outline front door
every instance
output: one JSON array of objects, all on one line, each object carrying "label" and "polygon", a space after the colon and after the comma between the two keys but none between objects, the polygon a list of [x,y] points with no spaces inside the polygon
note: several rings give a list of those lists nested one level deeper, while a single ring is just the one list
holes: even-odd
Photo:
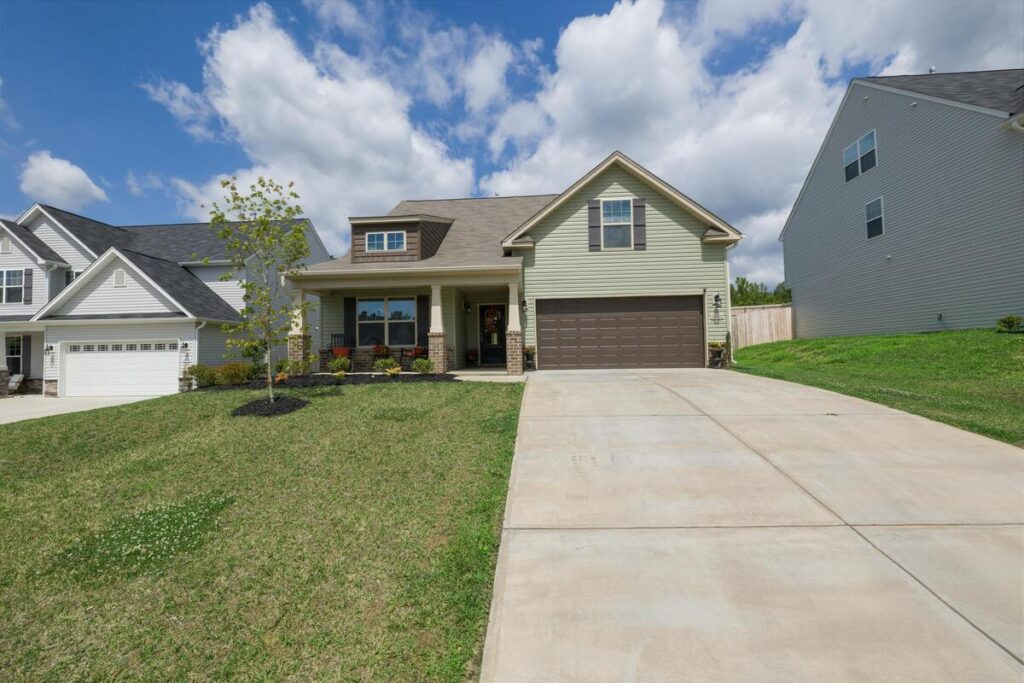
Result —
[{"label": "front door", "polygon": [[480,364],[484,366],[504,366],[506,362],[506,306],[502,304],[480,304],[479,309],[480,353]]}]

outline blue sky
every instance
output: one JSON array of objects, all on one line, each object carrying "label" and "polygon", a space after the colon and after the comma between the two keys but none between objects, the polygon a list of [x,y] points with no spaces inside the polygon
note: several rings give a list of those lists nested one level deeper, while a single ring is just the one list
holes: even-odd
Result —
[{"label": "blue sky", "polygon": [[405,197],[558,192],[615,148],[619,148],[732,222],[749,236],[733,256],[733,272],[772,282],[783,276],[776,237],[851,76],[890,73],[1013,67],[1024,64],[1024,2],[938,3],[927,0],[850,4],[800,0],[689,2],[363,2],[332,0],[260,4],[249,2],[14,2],[0,3],[0,215],[15,216],[37,199],[116,224],[158,223],[205,217],[201,204],[217,196],[216,178],[232,172],[244,180],[261,172],[297,182],[304,206],[335,253],[348,248],[346,215],[381,213]]}]

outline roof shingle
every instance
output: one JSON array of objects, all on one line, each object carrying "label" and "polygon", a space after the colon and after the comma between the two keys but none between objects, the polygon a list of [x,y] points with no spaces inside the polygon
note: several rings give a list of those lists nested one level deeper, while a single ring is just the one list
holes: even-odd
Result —
[{"label": "roof shingle", "polygon": [[15,222],[2,219],[0,219],[0,224],[37,256],[42,259],[56,263],[67,265],[63,258],[58,255],[55,251],[39,238],[29,229]]},{"label": "roof shingle", "polygon": [[868,77],[861,80],[917,93],[1004,112],[1010,115],[1024,111],[1024,69],[1005,69],[1001,70],[874,77]]}]

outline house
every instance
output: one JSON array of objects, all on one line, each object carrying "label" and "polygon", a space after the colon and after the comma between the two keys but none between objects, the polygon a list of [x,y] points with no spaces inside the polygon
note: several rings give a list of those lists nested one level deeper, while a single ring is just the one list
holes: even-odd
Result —
[{"label": "house", "polygon": [[524,344],[535,349],[537,369],[673,367],[705,367],[708,341],[724,341],[729,327],[727,250],[743,237],[736,229],[620,152],[615,152],[560,194],[401,201],[386,215],[351,218],[352,249],[344,259],[316,264],[288,279],[297,297],[318,296],[321,306],[320,336],[295,334],[290,343],[290,354],[319,349],[325,359],[339,346],[353,354],[356,369],[368,368],[376,347],[427,349],[437,371],[476,366],[504,368],[511,374],[522,373]]},{"label": "house", "polygon": [[[157,395],[177,392],[184,368],[195,363],[222,365],[227,352],[222,324],[238,321],[243,304],[242,278],[220,281],[229,270],[222,242],[208,224],[113,226],[47,205],[35,204],[15,221],[0,220],[0,336],[3,340],[3,355],[0,359],[0,392],[8,387],[7,375],[24,375],[22,390],[58,396],[121,395]],[[306,222],[312,262],[328,259],[327,252],[312,226]]]},{"label": "house", "polygon": [[1002,316],[1024,312],[1024,69],[862,78],[853,79],[781,233],[785,263],[785,281],[792,289],[795,333],[799,337],[810,337],[990,327]]}]

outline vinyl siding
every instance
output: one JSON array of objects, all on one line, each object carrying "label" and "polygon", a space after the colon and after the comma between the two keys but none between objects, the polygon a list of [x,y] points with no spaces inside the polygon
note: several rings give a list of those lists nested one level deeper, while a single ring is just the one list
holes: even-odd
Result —
[{"label": "vinyl siding", "polygon": [[218,366],[227,362],[241,360],[236,348],[228,348],[226,341],[230,335],[221,329],[221,324],[209,323],[204,327],[198,329],[197,360],[199,364],[210,366]]},{"label": "vinyl siding", "polygon": [[173,322],[175,323],[156,323],[97,325],[56,325],[48,326],[45,331],[45,343],[54,345],[56,352],[47,357],[44,378],[48,380],[59,380],[59,344],[71,342],[85,342],[170,341],[177,340],[181,343],[188,343],[188,348],[179,348],[180,371],[195,363],[196,344],[194,323]]},{"label": "vinyl siding", "polygon": [[75,270],[80,271],[85,269],[94,259],[85,249],[72,240],[64,230],[58,227],[41,213],[25,225],[59,255]]},{"label": "vinyl siding", "polygon": [[[1022,134],[999,129],[1002,118],[854,83],[823,146],[819,162],[809,176],[783,236],[786,281],[793,291],[794,327],[798,338],[992,326],[1003,315],[1024,313],[1024,138]],[[849,182],[844,181],[842,149],[872,130],[876,131],[877,166]],[[884,235],[867,240],[864,204],[882,196],[884,211]]]},{"label": "vinyl siding", "polygon": [[188,267],[188,269],[230,305],[237,310],[241,310],[244,306],[243,295],[243,290],[240,282],[237,278],[225,281],[220,279],[222,275],[231,272],[231,268],[227,266],[211,266]]},{"label": "vinyl siding", "polygon": [[[707,226],[628,172],[614,166],[587,184],[572,198],[529,232],[535,241],[535,249],[524,252],[524,292],[527,304],[524,320],[525,344],[536,345],[536,303],[537,299],[556,298],[661,295],[702,295],[707,288],[706,317],[709,340],[724,340],[728,327],[726,250],[724,246],[703,244],[701,238]],[[646,199],[647,250],[643,251],[619,251],[591,252],[588,248],[587,204],[589,199],[642,197]],[[716,293],[722,296],[723,305],[716,315],[711,305]]]},{"label": "vinyl siding", "polygon": [[[75,293],[56,310],[53,315],[98,315],[103,314],[180,312],[178,308],[141,277],[129,266],[117,258],[90,278],[81,289]],[[122,288],[114,287],[114,271],[119,268],[125,270],[126,278],[126,286]]]},{"label": "vinyl siding", "polygon": [[42,307],[47,301],[48,285],[45,271],[36,264],[35,258],[13,239],[11,239],[11,254],[0,254],[0,271],[13,270],[23,271],[29,268],[33,273],[32,277],[33,283],[32,304],[26,304],[22,302],[14,303],[2,303],[2,294],[0,294],[0,316],[19,316],[32,315]]}]

